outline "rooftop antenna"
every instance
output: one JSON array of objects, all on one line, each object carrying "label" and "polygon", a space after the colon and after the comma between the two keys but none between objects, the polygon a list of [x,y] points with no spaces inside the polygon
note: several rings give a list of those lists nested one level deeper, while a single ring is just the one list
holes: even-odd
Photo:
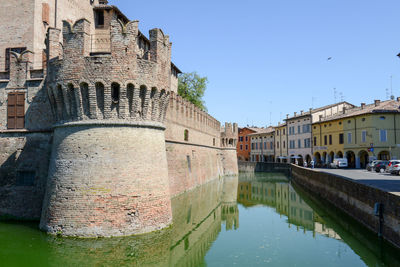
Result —
[{"label": "rooftop antenna", "polygon": [[391,89],[390,94],[390,99],[393,100],[394,100],[393,89],[393,85],[392,87],[393,83],[393,75],[391,75],[390,78],[390,91]]},{"label": "rooftop antenna", "polygon": [[389,89],[387,88],[385,89],[386,95],[386,99],[389,99],[390,97],[389,93]]},{"label": "rooftop antenna", "polygon": [[334,103],[337,103],[337,92],[336,88],[333,88],[334,96]]},{"label": "rooftop antenna", "polygon": [[342,92],[339,93],[340,98],[340,102],[344,102],[344,96]]}]

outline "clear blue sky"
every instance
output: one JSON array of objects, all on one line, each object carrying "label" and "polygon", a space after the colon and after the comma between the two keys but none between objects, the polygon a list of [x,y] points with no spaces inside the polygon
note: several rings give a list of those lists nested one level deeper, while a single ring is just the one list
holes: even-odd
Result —
[{"label": "clear blue sky", "polygon": [[140,30],[146,34],[150,28],[160,28],[168,35],[173,43],[172,60],[183,72],[197,71],[200,75],[208,77],[209,82],[205,97],[206,105],[210,114],[223,123],[227,121],[238,122],[240,126],[251,125],[264,126],[270,124],[270,116],[273,125],[285,117],[285,114],[308,109],[312,106],[317,107],[334,103],[334,88],[336,88],[338,101],[342,92],[345,101],[358,105],[362,102],[371,103],[375,99],[386,100],[386,88],[390,89],[390,76],[393,75],[393,94],[400,97],[400,59],[396,57],[400,50],[400,0],[252,0],[245,1],[233,0],[205,0],[199,1],[169,0],[138,1],[134,0],[111,0],[110,4],[116,5],[132,20],[139,20]]}]

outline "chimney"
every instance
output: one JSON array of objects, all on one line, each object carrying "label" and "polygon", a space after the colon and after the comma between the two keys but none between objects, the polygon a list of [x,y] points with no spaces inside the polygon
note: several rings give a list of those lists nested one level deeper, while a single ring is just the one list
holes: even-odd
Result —
[{"label": "chimney", "polygon": [[397,97],[397,102],[400,102],[400,97]]},{"label": "chimney", "polygon": [[374,102],[375,106],[378,106],[380,104],[380,100],[375,100]]},{"label": "chimney", "polygon": [[319,115],[319,121],[322,121],[323,115]]},{"label": "chimney", "polygon": [[301,111],[301,115],[303,115],[304,111],[302,109]]},{"label": "chimney", "polygon": [[290,118],[289,117],[289,114],[286,114],[286,119]]},{"label": "chimney", "polygon": [[298,115],[297,114],[297,112],[294,112],[294,116]]},{"label": "chimney", "polygon": [[364,109],[366,105],[366,103],[361,103],[361,109]]}]

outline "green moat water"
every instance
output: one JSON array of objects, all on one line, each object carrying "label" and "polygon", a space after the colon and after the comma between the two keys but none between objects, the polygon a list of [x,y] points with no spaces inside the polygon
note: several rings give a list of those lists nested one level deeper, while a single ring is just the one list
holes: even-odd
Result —
[{"label": "green moat water", "polygon": [[346,216],[323,203],[314,199],[289,183],[283,174],[262,174],[260,175],[242,175],[238,178],[225,178],[214,181],[173,199],[173,226],[163,231],[135,237],[103,239],[88,239],[84,240],[49,236],[39,231],[36,223],[0,223],[0,266],[308,266],[400,266],[400,252],[385,244]]}]

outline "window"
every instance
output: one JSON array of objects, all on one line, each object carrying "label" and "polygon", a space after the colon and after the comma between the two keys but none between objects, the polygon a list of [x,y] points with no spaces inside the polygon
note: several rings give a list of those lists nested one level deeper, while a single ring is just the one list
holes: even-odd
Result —
[{"label": "window", "polygon": [[18,47],[16,48],[6,48],[5,53],[5,71],[8,72],[10,67],[10,52],[15,52],[20,54],[21,53],[23,52],[28,48],[24,47]]},{"label": "window", "polygon": [[254,150],[254,143],[251,144],[251,149]]},{"label": "window", "polygon": [[352,143],[352,133],[348,133],[347,143],[350,144]]},{"label": "window", "polygon": [[363,144],[364,142],[365,144],[366,140],[367,131],[363,130],[365,131],[362,131],[361,136],[361,140]]},{"label": "window", "polygon": [[273,142],[270,142],[270,149],[272,150],[274,147]]},{"label": "window", "polygon": [[339,144],[344,144],[344,134],[342,133],[340,134],[339,135]]},{"label": "window", "polygon": [[329,145],[332,145],[332,135],[329,135]]},{"label": "window", "polygon": [[[213,138],[213,146],[217,145],[216,144],[216,140],[217,139]],[[242,146],[242,145],[241,144],[241,146]],[[241,149],[242,151],[242,148]]]},{"label": "window", "polygon": [[277,148],[279,149],[280,144],[281,143],[277,142]]},{"label": "window", "polygon": [[25,124],[24,118],[25,120],[25,93],[10,93],[8,94],[7,115],[7,129],[22,129],[25,127],[24,122]]},{"label": "window", "polygon": [[247,143],[248,140],[248,136],[247,135],[245,139]]},{"label": "window", "polygon": [[298,134],[302,133],[301,132],[301,128],[299,124],[298,129]]},{"label": "window", "polygon": [[285,135],[285,129],[283,129],[283,135]]},{"label": "window", "polygon": [[248,145],[246,143],[245,148],[246,152],[248,149]]},{"label": "window", "polygon": [[281,135],[280,134],[280,131],[278,129],[277,131],[277,136]]},{"label": "window", "polygon": [[283,148],[285,149],[286,148],[286,144],[284,140],[283,142]]},{"label": "window", "polygon": [[301,148],[301,140],[299,138],[298,143],[298,148]]},{"label": "window", "polygon": [[385,130],[380,130],[380,142],[387,142],[387,131]]},{"label": "window", "polygon": [[327,136],[325,134],[324,139],[324,145],[327,145]]},{"label": "window", "polygon": [[184,141],[189,141],[189,132],[190,131],[186,130],[184,132]]},{"label": "window", "polygon": [[240,150],[243,150],[243,145],[240,145]]},{"label": "window", "polygon": [[342,125],[342,122],[339,122],[339,125]]},{"label": "window", "polygon": [[258,143],[255,143],[255,148],[257,151],[258,147]]},{"label": "window", "polygon": [[240,143],[241,142],[243,141],[243,137],[241,135],[239,138]]},{"label": "window", "polygon": [[314,146],[317,146],[317,137],[314,137]]},{"label": "window", "polygon": [[99,10],[95,11],[95,28],[104,28],[104,11],[102,10]]}]

